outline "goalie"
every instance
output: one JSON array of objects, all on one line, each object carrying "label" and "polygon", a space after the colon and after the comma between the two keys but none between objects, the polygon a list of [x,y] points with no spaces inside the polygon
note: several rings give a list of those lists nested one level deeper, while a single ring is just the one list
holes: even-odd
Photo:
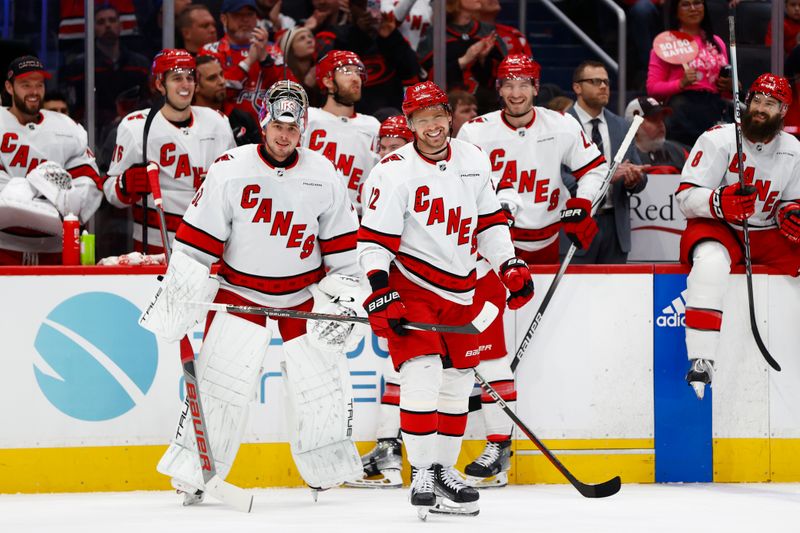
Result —
[{"label": "goalie", "polygon": [[[176,234],[174,252],[162,286],[140,322],[165,340],[179,340],[206,314],[182,302],[196,300],[238,305],[259,306],[350,315],[363,314],[355,253],[358,222],[345,189],[332,164],[319,154],[297,146],[306,123],[307,97],[301,85],[290,81],[279,81],[269,89],[260,117],[265,139],[264,144],[242,146],[225,152],[211,166],[204,182],[195,195]],[[350,323],[281,318],[277,320],[286,358],[281,365],[287,401],[287,423],[292,454],[301,476],[313,490],[331,488],[361,473],[361,462],[352,438],[352,396],[345,353],[360,341],[359,331]],[[226,477],[237,454],[246,421],[247,406],[254,393],[271,338],[264,316],[223,314],[208,313],[206,334],[196,365],[212,451],[219,477]],[[181,418],[177,433],[157,467],[184,496],[185,506],[202,500],[204,487],[192,427]],[[218,289],[209,277],[209,266],[219,261]]]}]

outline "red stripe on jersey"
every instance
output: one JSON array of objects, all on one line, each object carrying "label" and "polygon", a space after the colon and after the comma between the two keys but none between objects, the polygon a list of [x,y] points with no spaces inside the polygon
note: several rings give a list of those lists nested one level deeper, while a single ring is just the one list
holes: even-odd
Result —
[{"label": "red stripe on jersey", "polygon": [[381,399],[381,404],[399,406],[400,398],[400,389],[399,385],[394,384],[390,383],[386,383],[384,393]]},{"label": "red stripe on jersey", "polygon": [[[182,216],[164,212],[168,231],[173,233],[177,231],[182,221]],[[157,210],[153,208],[148,208],[147,215],[147,226],[156,229],[160,229],[160,222]],[[143,223],[143,208],[139,205],[133,205],[133,218],[134,222],[141,224]]]},{"label": "red stripe on jersey", "polygon": [[268,295],[282,295],[295,293],[321,280],[325,275],[325,271],[322,265],[310,271],[292,276],[278,277],[259,276],[245,273],[235,270],[223,260],[219,272],[219,276],[224,278],[229,284],[250,289]]},{"label": "red stripe on jersey", "polygon": [[508,225],[508,219],[501,209],[495,212],[478,216],[477,234],[491,227],[499,225],[507,227]]},{"label": "red stripe on jersey", "polygon": [[103,189],[103,180],[95,169],[91,165],[85,164],[66,170],[69,172],[73,179],[85,176],[91,178],[95,183],[98,189],[101,190]]},{"label": "red stripe on jersey", "polygon": [[357,237],[359,242],[371,242],[379,245],[396,255],[400,245],[400,236],[384,233],[374,230],[362,225],[358,231]]},{"label": "red stripe on jersey", "polygon": [[[501,380],[489,383],[504,401],[516,401],[517,397],[517,393],[514,380]],[[489,394],[482,390],[481,393],[481,399],[482,403],[495,403],[495,401]]]},{"label": "red stripe on jersey", "polygon": [[319,238],[318,240],[322,254],[325,255],[329,255],[347,251],[355,250],[357,243],[357,230],[349,233],[344,234],[328,239]]},{"label": "red stripe on jersey", "polygon": [[719,310],[687,307],[685,314],[685,327],[693,329],[707,331],[720,331],[723,313]]},{"label": "red stripe on jersey", "polygon": [[601,154],[595,159],[586,165],[576,170],[572,171],[573,176],[578,180],[584,175],[593,169],[597,167],[606,161],[604,156]]},{"label": "red stripe on jersey", "polygon": [[423,412],[418,412],[408,411],[400,408],[400,425],[403,432],[416,435],[425,435],[434,434],[437,430],[437,411]]},{"label": "red stripe on jersey", "polygon": [[501,180],[496,190],[496,192],[501,192],[499,191],[510,189],[514,189],[514,185],[510,178],[506,178]]},{"label": "red stripe on jersey", "polygon": [[686,182],[681,182],[679,185],[678,189],[676,191],[676,195],[686,190],[694,188],[699,186],[694,184]]},{"label": "red stripe on jersey", "polygon": [[475,288],[476,280],[476,272],[474,268],[466,277],[458,276],[440,269],[422,260],[401,252],[396,255],[399,263],[410,272],[432,285],[451,292],[464,293],[471,291]]},{"label": "red stripe on jersey", "polygon": [[558,233],[562,223],[559,221],[543,228],[535,229],[529,229],[517,227],[512,227],[511,230],[512,240],[517,241],[533,242],[545,240]]},{"label": "red stripe on jersey", "polygon": [[178,227],[175,239],[180,242],[216,258],[221,257],[224,247],[224,242],[211,235],[203,230],[197,228],[185,221]]},{"label": "red stripe on jersey", "polygon": [[438,433],[441,435],[456,437],[463,437],[467,422],[467,413],[455,414],[451,414],[439,412],[438,415]]}]

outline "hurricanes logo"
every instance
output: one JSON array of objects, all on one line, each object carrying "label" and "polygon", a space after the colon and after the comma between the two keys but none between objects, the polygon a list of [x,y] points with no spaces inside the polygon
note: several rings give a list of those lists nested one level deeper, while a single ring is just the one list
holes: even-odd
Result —
[{"label": "hurricanes logo", "polygon": [[660,327],[679,328],[685,326],[685,291],[684,291],[666,307],[662,309],[661,313],[656,319],[656,325]]}]

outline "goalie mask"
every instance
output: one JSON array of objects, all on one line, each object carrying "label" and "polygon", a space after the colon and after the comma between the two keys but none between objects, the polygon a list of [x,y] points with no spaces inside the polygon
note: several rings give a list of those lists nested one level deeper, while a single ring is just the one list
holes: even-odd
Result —
[{"label": "goalie mask", "polygon": [[266,128],[269,122],[274,120],[280,122],[297,125],[302,135],[307,124],[308,97],[304,89],[299,83],[289,80],[282,80],[275,83],[269,88],[265,97],[264,103],[259,112],[259,123],[262,129]]}]

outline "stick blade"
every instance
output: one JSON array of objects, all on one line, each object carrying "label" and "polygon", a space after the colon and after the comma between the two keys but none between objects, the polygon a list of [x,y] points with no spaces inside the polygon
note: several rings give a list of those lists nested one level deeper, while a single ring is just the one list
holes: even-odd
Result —
[{"label": "stick blade", "polygon": [[774,359],[766,347],[761,337],[758,329],[754,322],[753,322],[751,327],[753,334],[755,340],[758,348],[767,363],[776,371],[780,372],[781,368],[780,364]]},{"label": "stick blade", "polygon": [[581,484],[575,485],[578,491],[586,498],[602,498],[609,497],[618,493],[621,487],[621,478],[618,476],[597,485]]},{"label": "stick blade", "polygon": [[246,491],[221,479],[218,475],[214,475],[205,485],[205,492],[209,495],[241,512],[248,513],[252,510],[253,500],[253,495]]},{"label": "stick blade", "polygon": [[476,329],[476,333],[480,333],[486,330],[498,316],[499,312],[498,308],[493,303],[486,301],[479,314],[471,322],[472,326]]}]

